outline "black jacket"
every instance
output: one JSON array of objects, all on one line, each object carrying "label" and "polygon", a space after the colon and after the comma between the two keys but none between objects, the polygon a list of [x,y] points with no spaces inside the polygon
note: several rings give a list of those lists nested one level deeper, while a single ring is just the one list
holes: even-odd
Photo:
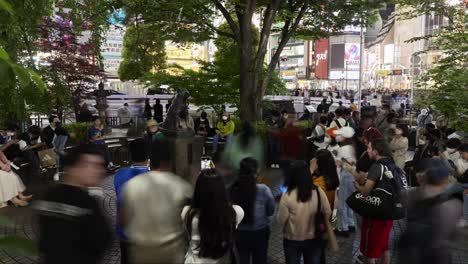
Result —
[{"label": "black jacket", "polygon": [[52,264],[61,264],[65,263],[72,264],[97,264],[101,262],[102,257],[112,240],[112,232],[100,208],[96,199],[90,196],[86,190],[73,186],[61,184],[55,187],[45,195],[43,199],[35,202],[33,206],[39,214],[39,227],[41,235],[39,241],[39,249],[43,258],[43,263]]}]

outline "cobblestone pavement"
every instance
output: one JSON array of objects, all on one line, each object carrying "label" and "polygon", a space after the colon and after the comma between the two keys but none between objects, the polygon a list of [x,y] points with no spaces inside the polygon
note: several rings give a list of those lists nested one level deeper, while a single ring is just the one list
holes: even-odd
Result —
[{"label": "cobblestone pavement", "polygon": [[[0,210],[0,214],[5,215],[14,220],[16,224],[16,228],[0,228],[0,236],[5,235],[18,235],[33,239],[37,238],[37,229],[34,223],[34,217],[30,209],[26,208],[21,208],[7,207]],[[349,264],[353,263],[353,253],[357,253],[357,243],[352,242],[359,239],[352,235],[350,238],[338,238],[340,249],[338,253],[327,253],[327,264]],[[273,222],[270,240],[268,262],[270,264],[280,264],[285,263],[284,258],[282,244],[282,232],[281,227],[277,224]],[[115,208],[115,194],[112,183],[113,177],[107,177],[102,187],[104,195],[101,200],[103,207],[112,223],[114,222]],[[454,245],[452,258],[453,264],[468,264],[468,235],[463,233],[463,238],[460,244]],[[37,259],[30,257],[21,257],[13,255],[0,249],[0,263],[5,264],[17,264],[15,263],[28,264],[37,263]],[[103,264],[116,264],[120,263],[120,254],[118,244],[116,240],[113,245],[104,257]],[[401,232],[403,226],[403,222],[396,222],[391,235],[391,248],[393,248],[398,236]],[[393,257],[392,263],[396,263],[396,258]]]}]

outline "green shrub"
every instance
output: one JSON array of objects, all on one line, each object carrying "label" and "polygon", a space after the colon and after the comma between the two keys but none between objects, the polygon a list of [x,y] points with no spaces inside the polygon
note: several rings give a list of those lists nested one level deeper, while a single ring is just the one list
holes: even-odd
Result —
[{"label": "green shrub", "polygon": [[76,123],[64,124],[63,127],[68,130],[70,136],[68,142],[69,145],[75,145],[87,141],[87,133],[88,129],[92,126],[92,123],[78,122]]}]

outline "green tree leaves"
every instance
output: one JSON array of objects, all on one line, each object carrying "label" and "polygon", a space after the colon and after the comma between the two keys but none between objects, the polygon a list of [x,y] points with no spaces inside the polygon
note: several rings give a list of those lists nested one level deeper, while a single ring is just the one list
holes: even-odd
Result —
[{"label": "green tree leaves", "polygon": [[165,51],[164,38],[161,38],[160,30],[149,24],[142,24],[128,27],[125,33],[122,54],[123,60],[119,67],[119,77],[122,81],[141,79],[146,74],[159,71],[165,67],[166,57]]}]

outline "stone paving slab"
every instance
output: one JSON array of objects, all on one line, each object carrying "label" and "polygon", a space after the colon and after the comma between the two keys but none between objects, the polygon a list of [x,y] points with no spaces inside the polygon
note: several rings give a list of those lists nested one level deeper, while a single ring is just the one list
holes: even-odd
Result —
[{"label": "stone paving slab", "polygon": [[[16,224],[15,228],[0,228],[0,235],[17,235],[33,239],[36,239],[38,234],[34,219],[34,216],[29,208],[21,208],[7,207],[0,210],[0,214],[10,217]],[[335,253],[327,252],[327,264],[352,264],[353,256],[358,250],[358,238],[354,234],[347,238],[337,238],[340,248],[339,252]],[[282,243],[282,228],[274,222],[272,225],[272,230],[269,244],[268,261],[269,264],[281,264],[285,263]],[[102,206],[108,217],[113,226],[115,222],[115,193],[113,187],[113,177],[107,177],[102,186],[104,195],[101,200]],[[460,244],[454,245],[452,257],[453,264],[468,264],[468,234],[463,232]],[[38,263],[37,258],[16,256],[2,250],[0,250],[0,264],[14,264],[18,263],[25,264],[33,264]],[[112,246],[103,259],[103,264],[120,264],[120,252],[117,240],[115,240]],[[404,227],[401,221],[395,223],[394,227],[391,234],[391,249],[394,247],[398,237]],[[396,262],[396,257],[392,256],[392,264]]]}]

